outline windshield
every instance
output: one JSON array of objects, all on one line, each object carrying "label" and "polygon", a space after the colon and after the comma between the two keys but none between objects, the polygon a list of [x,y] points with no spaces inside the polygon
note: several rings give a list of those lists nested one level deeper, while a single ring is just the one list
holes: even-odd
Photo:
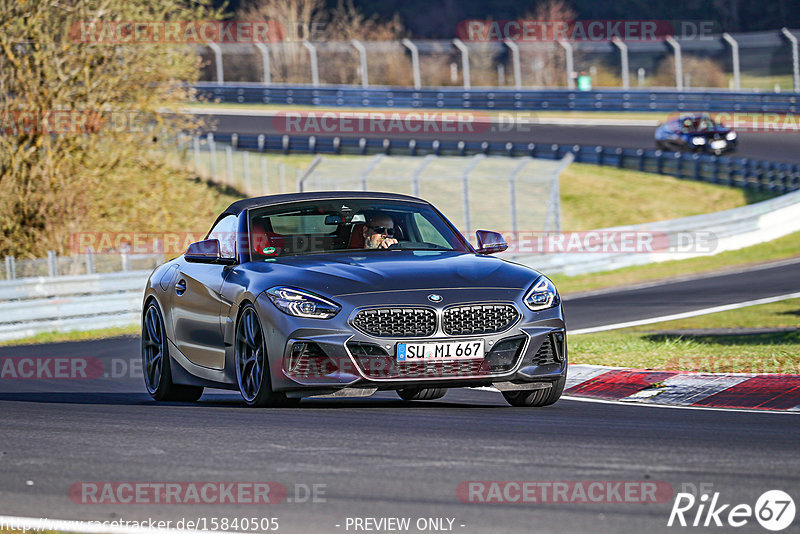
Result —
[{"label": "windshield", "polygon": [[360,199],[339,199],[335,200],[305,201],[249,210],[250,245],[252,260],[257,261],[286,256],[327,253],[350,250],[368,251],[415,250],[426,250],[469,251],[466,241],[434,210],[427,204],[395,201]]},{"label": "windshield", "polygon": [[714,122],[710,117],[702,116],[703,117],[687,118],[682,121],[681,131],[684,133],[706,132],[715,130],[716,126]]}]

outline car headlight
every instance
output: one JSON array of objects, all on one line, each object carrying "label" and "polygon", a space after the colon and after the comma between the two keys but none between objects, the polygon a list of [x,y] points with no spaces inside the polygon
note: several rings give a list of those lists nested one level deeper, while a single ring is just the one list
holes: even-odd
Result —
[{"label": "car headlight", "polygon": [[693,137],[692,140],[692,144],[697,146],[701,146],[706,144],[707,141],[705,137]]},{"label": "car headlight", "polygon": [[737,137],[737,136],[736,132],[732,131],[731,131],[726,134],[726,139],[729,141],[735,140]]},{"label": "car headlight", "polygon": [[306,291],[288,287],[275,287],[266,291],[266,294],[277,308],[288,315],[305,318],[309,318],[328,319],[333,317],[341,310],[341,306],[333,302],[322,297]]},{"label": "car headlight", "polygon": [[560,297],[554,284],[546,276],[540,276],[535,282],[525,296],[524,301],[527,307],[534,311],[542,310],[556,306],[560,303]]}]

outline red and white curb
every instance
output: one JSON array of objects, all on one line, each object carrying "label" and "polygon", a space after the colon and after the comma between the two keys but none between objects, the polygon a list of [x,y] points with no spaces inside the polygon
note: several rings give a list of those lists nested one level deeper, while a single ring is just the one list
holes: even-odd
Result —
[{"label": "red and white curb", "polygon": [[800,375],[730,373],[726,374],[645,370],[578,364],[572,364],[569,368],[564,395],[611,401],[693,407],[743,409],[800,412]]}]

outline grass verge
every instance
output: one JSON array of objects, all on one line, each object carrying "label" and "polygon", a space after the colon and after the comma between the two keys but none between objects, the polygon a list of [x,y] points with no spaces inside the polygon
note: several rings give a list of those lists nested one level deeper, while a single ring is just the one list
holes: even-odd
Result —
[{"label": "grass verge", "polygon": [[551,277],[562,294],[568,294],[640,283],[682,276],[705,273],[797,257],[800,250],[800,231],[774,240],[738,250],[724,252],[716,255],[629,267],[616,270],[576,276],[568,276],[556,274]]},{"label": "grass verge", "polygon": [[569,337],[571,363],[603,365],[648,369],[711,372],[781,373],[800,374],[800,331],[797,327],[800,317],[800,298],[702,316],[613,331]]},{"label": "grass verge", "polygon": [[115,337],[126,336],[136,336],[140,335],[140,326],[136,324],[130,326],[82,331],[64,332],[48,332],[25,338],[0,342],[0,346],[13,346],[37,344],[43,344],[76,341],[82,341]]}]

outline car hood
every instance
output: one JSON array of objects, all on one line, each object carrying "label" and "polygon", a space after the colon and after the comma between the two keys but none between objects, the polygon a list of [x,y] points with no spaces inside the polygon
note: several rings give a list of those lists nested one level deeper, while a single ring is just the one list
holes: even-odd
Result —
[{"label": "car hood", "polygon": [[355,252],[277,258],[273,261],[251,262],[242,266],[249,273],[251,290],[254,294],[278,285],[291,286],[316,292],[330,297],[353,294],[415,289],[502,288],[523,290],[528,288],[539,274],[535,270],[491,256],[445,251],[353,251]]}]

